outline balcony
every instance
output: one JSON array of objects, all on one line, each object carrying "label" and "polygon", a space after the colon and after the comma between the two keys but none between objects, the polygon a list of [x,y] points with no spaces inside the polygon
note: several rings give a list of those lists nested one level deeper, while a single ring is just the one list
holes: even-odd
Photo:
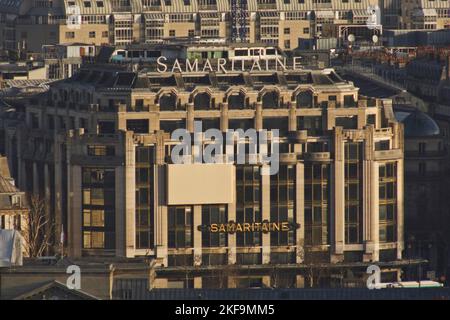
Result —
[{"label": "balcony", "polygon": [[386,150],[376,151],[374,152],[374,156],[375,160],[384,160],[399,159],[403,158],[403,153],[401,149],[393,149],[391,150]]},{"label": "balcony", "polygon": [[330,161],[331,157],[330,152],[309,152],[304,154],[304,160],[306,161],[317,162],[326,161]]},{"label": "balcony", "polygon": [[277,9],[277,4],[275,3],[269,3],[265,4],[258,4],[258,9],[262,10],[273,9]]},{"label": "balcony", "polygon": [[127,112],[146,112],[150,111],[150,106],[148,105],[136,105],[134,106],[127,106]]},{"label": "balcony", "polygon": [[213,4],[199,4],[198,6],[199,10],[205,10],[210,11],[217,10],[217,5]]},{"label": "balcony", "polygon": [[291,132],[289,134],[289,139],[294,141],[298,143],[305,143],[307,140],[308,135],[308,131],[306,130],[297,130],[299,131]]},{"label": "balcony", "polygon": [[313,1],[313,4],[314,8],[320,8],[318,9],[328,8],[332,8],[332,4],[331,1],[326,3],[320,3],[317,1]]},{"label": "balcony", "polygon": [[153,5],[149,6],[143,6],[143,10],[146,11],[155,11],[157,12],[162,10],[161,5]]},{"label": "balcony", "polygon": [[130,12],[132,11],[132,7],[130,6],[113,6],[112,11],[113,12]]},{"label": "balcony", "polygon": [[279,158],[280,163],[295,164],[297,161],[297,154],[295,153],[280,153]]}]

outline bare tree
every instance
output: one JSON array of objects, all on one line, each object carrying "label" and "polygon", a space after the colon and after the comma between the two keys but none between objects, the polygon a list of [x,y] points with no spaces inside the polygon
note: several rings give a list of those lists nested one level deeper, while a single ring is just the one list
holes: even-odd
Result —
[{"label": "bare tree", "polygon": [[312,245],[303,245],[300,250],[297,251],[297,256],[302,260],[305,267],[305,272],[306,280],[308,280],[308,287],[312,288],[318,286],[323,278],[329,275],[329,271],[324,267],[324,262],[317,253],[319,252],[314,251]]},{"label": "bare tree", "polygon": [[221,289],[225,289],[228,288],[228,284],[229,280],[238,274],[237,271],[238,267],[234,264],[230,264],[229,262],[232,254],[230,250],[228,250],[226,254],[226,257],[223,265],[221,265],[219,269],[217,266],[213,266],[212,268],[209,276],[212,281],[215,281],[217,285],[217,288]]},{"label": "bare tree", "polygon": [[30,204],[30,209],[26,224],[23,229],[23,234],[27,252],[29,257],[37,257],[42,256],[44,252],[51,248],[51,239],[54,231],[55,225],[46,212],[46,204],[44,199],[37,195],[32,194],[30,197],[29,206]]}]

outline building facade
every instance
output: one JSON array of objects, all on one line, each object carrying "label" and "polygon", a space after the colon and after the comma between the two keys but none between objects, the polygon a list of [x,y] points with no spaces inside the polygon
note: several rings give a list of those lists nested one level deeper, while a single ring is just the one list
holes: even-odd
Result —
[{"label": "building facade", "polygon": [[0,156],[0,229],[25,231],[27,222],[29,209],[27,205],[24,192],[21,192],[15,185],[14,179],[11,176],[7,160],[4,156]]},{"label": "building facade", "polygon": [[235,33],[234,25],[240,35],[238,41],[251,42],[260,42],[279,46],[283,49],[293,49],[299,46],[301,39],[344,37],[349,31],[356,35],[360,33],[372,36],[372,31],[365,28],[370,15],[368,8],[379,4],[377,0],[245,0],[242,5],[243,11],[234,11],[233,1],[219,0],[79,0],[0,0],[0,26],[4,31],[0,34],[1,46],[6,50],[40,52],[43,44],[50,45],[77,42],[99,45],[103,44],[124,45],[132,43],[157,43],[167,40],[180,38],[199,39],[205,41],[232,40]]},{"label": "building facade", "polygon": [[[18,169],[19,186],[46,199],[48,212],[53,216],[59,229],[64,225],[69,256],[74,257],[152,257],[156,260],[155,287],[212,287],[222,282],[225,288],[258,285],[296,287],[340,282],[351,277],[362,279],[369,264],[378,263],[389,278],[397,280],[402,262],[403,240],[403,128],[395,119],[390,101],[363,97],[352,83],[342,80],[332,69],[235,72],[160,73],[151,71],[130,72],[126,66],[90,64],[84,67],[72,78],[52,83],[49,92],[35,104],[26,106],[24,121],[13,128],[6,125],[4,148]],[[229,130],[279,130],[279,138],[269,132],[267,144],[262,144],[255,150],[249,147],[249,136],[234,136],[229,144],[214,150],[215,164],[205,163],[200,156],[217,141],[201,132],[216,128],[216,134],[226,136]],[[184,164],[175,163],[172,156],[181,141],[170,134],[177,129],[184,129],[193,135],[183,159]],[[279,169],[271,175],[265,174],[270,166],[257,156],[274,149],[276,143],[279,148]],[[236,164],[236,158],[244,149],[246,161]],[[344,269],[353,270],[352,275],[344,275]]]},{"label": "building facade", "polygon": [[449,246],[448,227],[449,216],[448,211],[448,200],[445,191],[448,187],[448,155],[446,141],[437,123],[428,115],[418,110],[403,108],[396,112],[397,118],[404,124],[405,132],[405,212],[408,212],[405,216],[405,254],[410,257],[419,256],[429,261],[426,271],[432,271],[436,279],[446,275],[448,263],[448,250]]}]

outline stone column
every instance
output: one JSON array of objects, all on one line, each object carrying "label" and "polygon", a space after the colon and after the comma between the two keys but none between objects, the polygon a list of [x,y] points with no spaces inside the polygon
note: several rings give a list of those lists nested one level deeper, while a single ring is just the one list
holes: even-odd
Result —
[{"label": "stone column", "polygon": [[68,180],[69,188],[68,193],[69,209],[68,222],[69,238],[68,236],[69,244],[68,242],[69,250],[69,256],[74,257],[81,257],[82,245],[82,173],[81,167],[77,165],[68,165],[69,175]]},{"label": "stone column", "polygon": [[378,177],[378,173],[374,170],[378,168],[374,160],[374,142],[373,138],[374,134],[374,128],[371,124],[364,132],[365,136],[363,170],[363,241],[365,249],[363,258],[365,262],[378,261]]},{"label": "stone column", "polygon": [[186,106],[187,113],[186,124],[186,129],[190,132],[194,132],[194,104],[192,103],[188,103]]},{"label": "stone column", "polygon": [[372,261],[379,261],[379,165],[376,161],[372,161],[371,166],[371,194],[370,203],[371,205],[370,209],[371,215],[370,223],[371,229],[371,241],[373,242],[373,246]]},{"label": "stone column", "polygon": [[334,133],[335,162],[331,169],[331,177],[333,180],[329,182],[332,186],[332,199],[330,211],[332,213],[331,220],[331,226],[333,233],[331,240],[332,251],[331,258],[331,262],[336,262],[343,261],[343,257],[345,240],[345,196],[344,192],[345,188],[345,172],[344,168],[345,158],[342,128],[340,127],[336,127]]},{"label": "stone column", "polygon": [[62,177],[61,148],[60,143],[56,142],[55,141],[54,148],[55,159],[54,166],[54,191],[55,192],[54,199],[54,208],[55,214],[56,232],[60,234],[62,226],[63,221],[62,220]]},{"label": "stone column", "polygon": [[19,161],[20,167],[18,171],[19,171],[19,179],[18,184],[19,190],[27,190],[26,181],[28,179],[30,179],[30,177],[27,177],[26,167],[25,163],[27,162],[25,160],[21,160]]},{"label": "stone column", "polygon": [[200,205],[194,205],[193,208],[193,244],[194,250],[193,255],[194,265],[196,266],[200,266],[202,262],[202,232],[197,229],[198,225],[199,227],[202,223],[202,206]]},{"label": "stone column", "polygon": [[402,252],[404,248],[404,160],[400,158],[397,162],[397,259],[402,259]]},{"label": "stone column", "polygon": [[[44,165],[44,188],[45,212],[46,216],[49,221],[52,221],[51,212],[51,202],[50,177],[49,166],[46,162]],[[54,234],[56,239],[59,240],[59,236],[61,231],[60,229],[60,225],[56,224],[53,230],[53,234]],[[48,229],[51,226],[47,226]]]},{"label": "stone column", "polygon": [[[129,258],[134,257],[136,233],[135,223],[136,211],[136,184],[135,161],[135,147],[132,133],[127,131],[125,139],[125,179],[119,182],[125,187],[125,193],[124,197],[125,203],[124,217],[125,221],[124,235],[125,243],[125,256]],[[117,197],[121,197],[120,193]]]},{"label": "stone column", "polygon": [[297,245],[296,256],[296,263],[303,263],[304,259],[305,228],[304,221],[304,162],[298,162],[296,166],[296,223],[300,224],[300,228],[296,230],[296,241]]},{"label": "stone column", "polygon": [[168,219],[168,208],[166,204],[165,198],[166,190],[166,165],[155,165],[155,203],[154,224],[156,257],[158,261],[166,266],[168,265]]},{"label": "stone column", "polygon": [[[262,184],[261,185],[261,197],[262,221],[266,220],[270,221],[270,175],[261,175]],[[270,245],[270,233],[262,233],[262,264],[266,264],[270,263],[270,254],[271,250]],[[269,168],[267,167],[266,171],[269,172]],[[262,166],[266,168],[266,165]]]},{"label": "stone column", "polygon": [[295,103],[291,102],[290,104],[289,113],[289,131],[296,131],[297,129],[297,119],[296,112]]},{"label": "stone column", "polygon": [[116,167],[115,170],[115,235],[115,247],[116,255],[124,257],[126,253],[125,250],[126,226],[126,213],[127,215],[125,200],[126,196],[125,175],[125,167]]},{"label": "stone column", "polygon": [[262,106],[262,102],[256,102],[255,113],[255,129],[258,130],[262,130],[263,128],[263,121],[262,110],[263,112]]},{"label": "stone column", "polygon": [[[236,262],[236,233],[232,233],[234,234],[228,234],[228,263],[231,264],[235,264]],[[236,221],[236,192],[234,192],[234,200],[232,203],[228,204],[228,221]]]},{"label": "stone column", "polygon": [[228,104],[229,103],[225,102],[223,103],[222,104],[221,111],[220,128],[222,132],[226,132],[228,129],[229,125],[228,120],[229,120],[228,111]]},{"label": "stone column", "polygon": [[39,175],[37,163],[33,161],[33,166],[32,164],[33,172],[33,193],[38,196],[40,194],[39,185]]}]

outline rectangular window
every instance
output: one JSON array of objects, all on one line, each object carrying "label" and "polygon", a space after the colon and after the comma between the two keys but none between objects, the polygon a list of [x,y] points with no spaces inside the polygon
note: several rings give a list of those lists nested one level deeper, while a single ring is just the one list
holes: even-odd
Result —
[{"label": "rectangular window", "polygon": [[397,212],[397,166],[396,162],[388,162],[379,165],[379,238],[380,242],[392,242],[396,241],[396,230],[397,226],[396,222]]},{"label": "rectangular window", "polygon": [[114,156],[115,154],[115,148],[114,146],[102,145],[88,145],[87,148],[88,152],[87,152],[89,156]]},{"label": "rectangular window", "polygon": [[344,128],[345,129],[357,129],[357,116],[348,116],[346,117],[336,117],[335,120],[335,126],[339,126]]},{"label": "rectangular window", "polygon": [[171,37],[175,37],[176,34],[175,30],[169,30],[169,36]]},{"label": "rectangular window", "polygon": [[66,38],[69,39],[74,39],[75,37],[75,32],[66,32],[65,35]]},{"label": "rectangular window", "polygon": [[115,249],[115,170],[112,168],[82,168],[82,217],[83,249]]},{"label": "rectangular window", "polygon": [[290,40],[286,40],[285,39],[284,44],[285,49],[290,49],[291,48],[291,44]]},{"label": "rectangular window", "polygon": [[228,243],[227,242],[227,238],[228,234],[225,232],[212,232],[208,228],[213,224],[219,225],[223,224],[226,225],[228,221],[227,217],[226,206],[224,205],[202,205],[202,224],[203,228],[202,233],[202,247],[226,247]]},{"label": "rectangular window", "polygon": [[92,231],[83,231],[83,248],[88,249],[104,249],[105,247],[105,236],[104,232]]},{"label": "rectangular window", "polygon": [[170,206],[168,212],[168,242],[169,248],[191,248],[193,245],[193,219],[192,208],[188,206]]},{"label": "rectangular window", "polygon": [[[261,207],[260,199],[261,197],[260,191],[261,177],[258,166],[246,165],[240,165],[236,167],[236,193],[237,197],[236,220],[239,223],[247,223],[262,222]],[[261,245],[261,231],[255,231],[253,232],[240,232],[236,234],[237,246],[243,247],[248,246],[257,246]]]},{"label": "rectangular window", "polygon": [[275,223],[288,223],[292,228],[288,231],[274,231],[270,233],[271,246],[282,246],[295,245],[296,239],[295,237],[296,231],[293,227],[296,223],[295,208],[296,201],[295,184],[295,178],[296,174],[294,165],[281,165],[279,168],[278,174],[270,176],[270,206],[271,204],[270,213],[271,217],[270,222]]},{"label": "rectangular window", "polygon": [[129,121],[128,119],[126,123],[127,127],[127,131],[132,131],[135,133],[149,133],[149,120],[147,119],[130,119]]},{"label": "rectangular window", "polygon": [[305,205],[304,213],[305,221],[305,243],[309,245],[324,245],[328,244],[329,208],[328,204],[329,194],[330,191],[328,182],[329,176],[329,164],[309,163],[305,165],[304,173],[305,185],[304,193]]},{"label": "rectangular window", "polygon": [[349,142],[345,144],[345,188],[344,192],[345,196],[345,242],[348,244],[352,244],[361,243],[362,239],[363,221],[363,210],[362,203],[363,199],[362,192],[362,172],[363,142]]},{"label": "rectangular window", "polygon": [[95,38],[96,35],[95,31],[90,31],[89,34],[89,38]]},{"label": "rectangular window", "polygon": [[426,143],[421,142],[421,143],[418,144],[419,153],[420,155],[424,155],[426,152]]},{"label": "rectangular window", "polygon": [[344,107],[349,108],[356,107],[356,103],[354,99],[354,96],[352,95],[344,95]]},{"label": "rectangular window", "polygon": [[309,135],[314,136],[321,135],[322,133],[322,117],[320,116],[299,116],[301,117],[297,117],[297,129],[300,130],[307,130],[308,134]]},{"label": "rectangular window", "polygon": [[136,244],[136,249],[145,249],[154,247],[154,232],[153,228],[154,224],[154,193],[153,189],[154,177],[154,146],[137,146],[135,156],[136,165],[135,174],[136,191],[135,210]]},{"label": "rectangular window", "polygon": [[426,163],[424,162],[420,162],[418,165],[418,169],[419,173],[421,176],[425,176],[426,174]]},{"label": "rectangular window", "polygon": [[378,151],[385,150],[389,150],[390,148],[390,141],[388,140],[383,140],[379,141],[376,141],[375,144],[375,150]]}]

